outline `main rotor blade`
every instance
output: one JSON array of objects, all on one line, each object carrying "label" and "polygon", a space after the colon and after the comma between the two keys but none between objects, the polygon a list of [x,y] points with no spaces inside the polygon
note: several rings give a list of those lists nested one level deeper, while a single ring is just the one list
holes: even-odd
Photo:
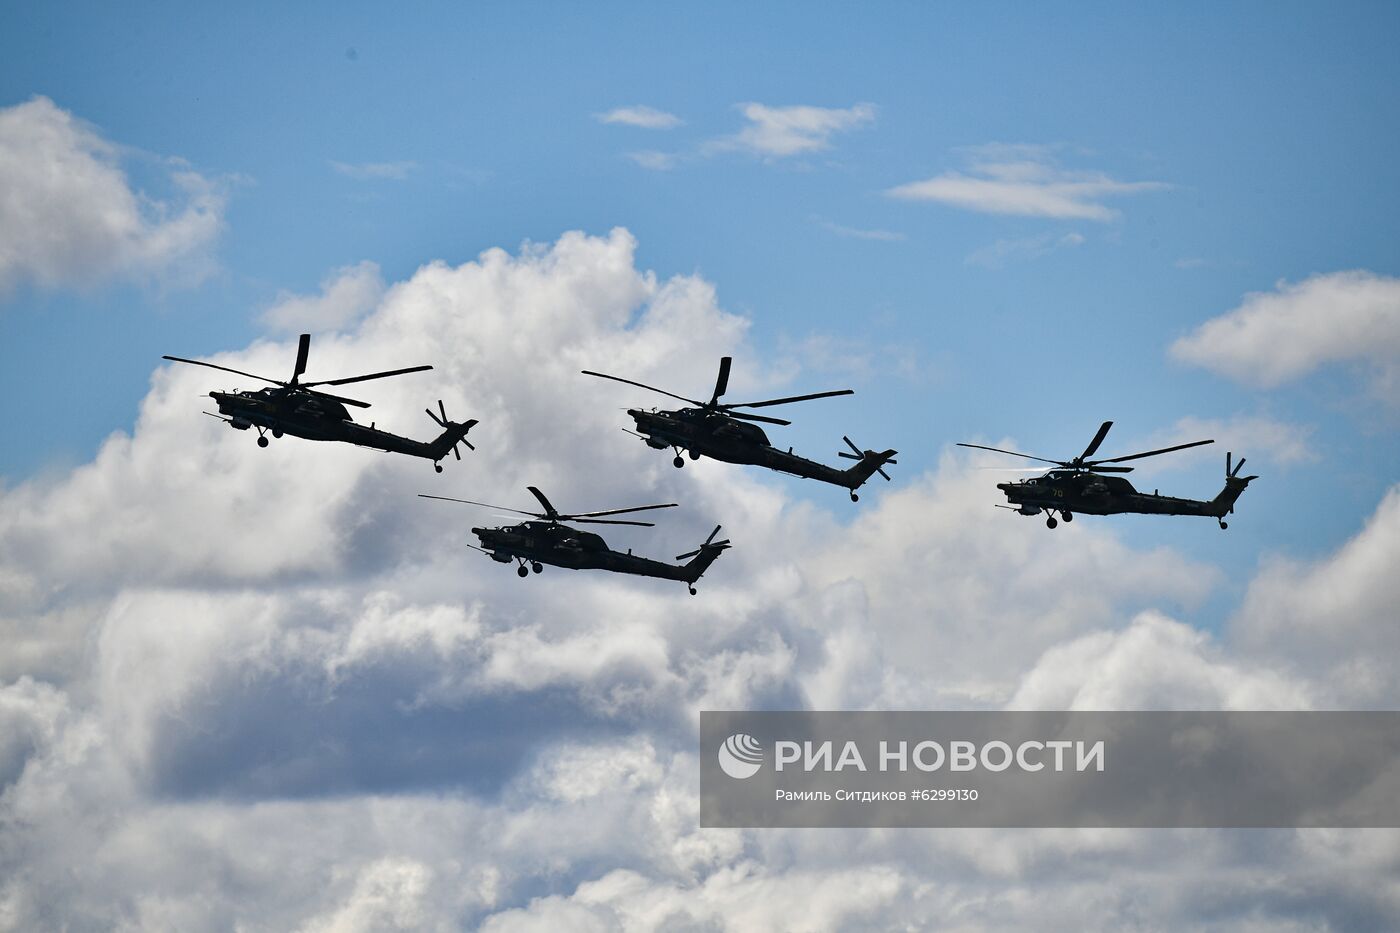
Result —
[{"label": "main rotor blade", "polygon": [[694,399],[686,398],[658,388],[623,378],[597,372],[584,370],[582,374],[588,375],[620,382],[656,392],[678,400],[703,407],[704,403]]},{"label": "main rotor blade", "polygon": [[980,445],[959,442],[955,445],[1002,453],[1053,464],[1061,466],[1067,466],[1067,462],[1052,460],[1048,459],[1013,451]]},{"label": "main rotor blade", "polygon": [[367,408],[371,407],[370,403],[357,400],[312,389],[307,389],[305,393],[331,399],[350,405],[361,408]]},{"label": "main rotor blade", "polygon": [[533,486],[528,486],[527,489],[541,504],[545,510],[545,515],[552,520],[558,520],[559,514],[550,502],[538,488]]},{"label": "main rotor blade", "polygon": [[750,421],[766,423],[778,425],[789,425],[792,423],[787,420],[737,411],[726,410],[725,414],[730,417]]},{"label": "main rotor blade", "polygon": [[599,511],[583,513],[574,513],[568,516],[560,516],[568,518],[588,518],[629,513],[650,510],[677,507],[676,503],[661,504]]},{"label": "main rotor blade", "polygon": [[713,406],[717,404],[719,398],[726,392],[732,363],[732,357],[725,356],[721,358],[718,375],[710,405]]},{"label": "main rotor blade", "polygon": [[164,354],[163,359],[207,367],[256,379],[276,385],[286,386],[287,383],[277,380],[203,361],[176,357]]},{"label": "main rotor blade", "polygon": [[299,340],[298,351],[294,371],[291,381],[295,385],[300,375],[304,373],[306,367],[309,352],[310,334],[305,333],[300,335]]},{"label": "main rotor blade", "polygon": [[1099,473],[1122,473],[1131,472],[1135,469],[1133,467],[1113,466],[1091,466],[1084,467],[1088,472]]},{"label": "main rotor blade", "polygon": [[572,521],[579,523],[638,526],[643,527],[654,527],[654,523],[637,521],[601,519],[575,518],[564,516],[565,520]]},{"label": "main rotor blade", "polygon": [[422,365],[407,368],[333,380],[325,380],[301,383],[305,387],[324,385],[331,385],[335,386],[394,376],[433,369],[432,365]]},{"label": "main rotor blade", "polygon": [[1078,459],[1082,462],[1093,455],[1097,450],[1106,436],[1113,423],[1112,421],[1105,421],[1100,428],[1090,443]]},{"label": "main rotor blade", "polygon": [[755,408],[766,407],[822,398],[855,394],[853,389],[844,389],[769,400],[747,403],[731,403],[719,406],[726,409],[742,407],[743,408]]},{"label": "main rotor blade", "polygon": [[535,513],[522,511],[477,501],[448,497],[425,494],[418,494],[419,497],[460,503],[489,508],[498,509],[502,511],[509,512],[534,518],[544,518],[545,516]]},{"label": "main rotor blade", "polygon": [[1093,465],[1104,463],[1117,463],[1161,454],[1178,450],[1190,448],[1214,443],[1214,439],[1208,439],[1145,452],[1138,453],[1121,457],[1092,461]]}]

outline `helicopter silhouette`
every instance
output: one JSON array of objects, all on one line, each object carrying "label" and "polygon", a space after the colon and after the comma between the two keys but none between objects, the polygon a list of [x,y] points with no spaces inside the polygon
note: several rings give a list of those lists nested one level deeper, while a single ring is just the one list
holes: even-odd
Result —
[{"label": "helicopter silhouette", "polygon": [[518,562],[517,574],[524,579],[530,572],[541,573],[545,564],[571,569],[600,569],[618,573],[676,580],[686,583],[691,596],[697,593],[695,584],[709,567],[730,544],[729,540],[715,541],[721,526],[716,526],[704,543],[694,550],[678,556],[676,560],[688,560],[686,564],[675,565],[610,549],[600,535],[570,527],[565,522],[653,527],[653,522],[614,519],[604,517],[675,507],[676,503],[661,504],[579,513],[559,513],[538,488],[529,485],[528,490],[543,506],[544,512],[530,512],[452,497],[418,494],[423,498],[462,503],[529,516],[532,520],[505,527],[470,529],[481,540],[481,547],[470,545],[500,563]]},{"label": "helicopter silhouette", "polygon": [[1126,478],[1107,474],[1132,472],[1133,468],[1115,464],[1213,443],[1213,438],[1119,457],[1091,460],[1114,423],[1106,420],[1083,452],[1071,460],[1054,460],[982,445],[961,443],[957,446],[987,450],[1054,464],[1058,467],[1038,476],[1015,482],[996,484],[1012,505],[998,505],[1026,516],[1047,513],[1046,526],[1052,529],[1057,527],[1056,511],[1068,523],[1076,513],[1102,515],[1126,513],[1206,516],[1216,518],[1222,531],[1229,526],[1224,517],[1233,512],[1235,502],[1255,476],[1239,477],[1245,458],[1232,465],[1232,454],[1227,451],[1225,487],[1213,500],[1196,500],[1138,492]]},{"label": "helicopter silhouette", "polygon": [[438,400],[439,415],[426,408],[426,414],[444,430],[434,441],[421,442],[355,423],[345,406],[369,408],[369,403],[328,393],[314,387],[337,386],[433,369],[430,364],[333,380],[299,381],[307,366],[311,335],[301,334],[292,378],[286,382],[203,361],[166,355],[163,359],[211,368],[273,383],[273,387],[250,391],[208,392],[218,405],[220,414],[205,412],[239,430],[257,429],[259,448],[268,446],[268,432],[276,439],[286,434],[317,441],[337,441],[432,460],[436,471],[442,472],[441,460],[451,451],[460,462],[459,442],[474,450],[466,435],[478,422],[475,418],[459,424],[448,420],[442,401]]},{"label": "helicopter silhouette", "polygon": [[726,391],[733,358],[722,356],[714,391],[708,402],[687,398],[655,387],[608,374],[585,370],[581,373],[639,387],[697,406],[671,410],[626,410],[636,423],[637,431],[627,431],[657,450],[674,449],[674,467],[684,467],[683,451],[694,461],[703,456],[731,463],[755,465],[847,488],[852,501],[859,501],[857,491],[876,471],[887,480],[891,479],[882,466],[896,463],[894,449],[879,452],[861,449],[845,436],[852,453],[841,452],[837,455],[860,462],[847,469],[834,468],[773,447],[765,432],[751,421],[788,426],[791,421],[737,410],[743,408],[761,408],[815,399],[854,394],[851,388],[747,403],[719,403]]}]

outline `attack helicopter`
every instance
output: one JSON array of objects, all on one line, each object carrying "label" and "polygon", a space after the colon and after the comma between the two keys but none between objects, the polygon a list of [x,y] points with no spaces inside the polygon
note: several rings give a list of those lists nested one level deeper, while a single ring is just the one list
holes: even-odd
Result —
[{"label": "attack helicopter", "polygon": [[269,432],[275,439],[287,434],[312,440],[337,441],[432,460],[436,471],[442,473],[441,461],[450,451],[460,461],[459,442],[474,450],[466,435],[479,421],[473,419],[460,423],[448,421],[442,401],[438,401],[439,415],[426,408],[426,414],[444,430],[434,441],[421,442],[353,422],[346,405],[368,409],[369,403],[321,391],[317,386],[338,386],[433,369],[430,364],[334,380],[300,381],[308,361],[310,334],[301,334],[292,378],[286,382],[203,361],[166,355],[163,359],[211,368],[271,383],[272,387],[257,390],[207,393],[218,404],[219,414],[205,412],[239,430],[257,429],[257,446],[267,448]]},{"label": "attack helicopter", "polygon": [[688,563],[675,565],[610,549],[600,535],[570,527],[565,522],[653,527],[653,522],[609,518],[605,517],[676,507],[673,503],[578,513],[559,513],[538,488],[529,485],[528,490],[539,502],[545,511],[534,512],[505,508],[471,500],[423,494],[419,497],[468,504],[528,516],[531,520],[504,527],[470,529],[481,540],[481,547],[470,545],[500,563],[519,563],[517,574],[522,578],[542,572],[544,563],[568,569],[600,569],[618,573],[677,580],[686,583],[690,594],[696,595],[696,583],[708,568],[730,544],[729,540],[714,541],[722,526],[717,526],[699,547],[675,558]]},{"label": "attack helicopter", "polygon": [[1115,464],[1214,443],[1213,438],[1119,457],[1091,460],[1114,422],[1105,421],[1083,453],[1069,461],[1054,460],[982,445],[961,443],[957,446],[987,450],[1053,464],[1057,467],[1040,476],[998,485],[1011,505],[997,505],[1027,516],[1047,513],[1046,526],[1053,529],[1057,526],[1056,511],[1068,523],[1076,513],[1103,515],[1124,513],[1209,516],[1216,518],[1222,531],[1228,527],[1225,516],[1233,512],[1235,501],[1256,476],[1239,476],[1245,457],[1232,465],[1232,454],[1227,452],[1225,487],[1213,500],[1196,500],[1138,492],[1124,477],[1104,474],[1132,472],[1133,468]]},{"label": "attack helicopter", "polygon": [[704,456],[731,463],[755,465],[847,488],[852,501],[859,501],[857,491],[876,471],[887,480],[891,479],[882,466],[895,463],[895,449],[878,452],[860,449],[847,437],[843,438],[852,452],[840,451],[839,456],[859,462],[846,470],[835,468],[774,448],[763,430],[751,421],[786,426],[791,421],[737,410],[743,408],[762,408],[815,399],[854,394],[851,388],[747,403],[719,403],[727,388],[732,358],[727,356],[722,357],[714,390],[708,403],[688,398],[658,388],[608,374],[584,370],[584,374],[646,389],[697,406],[671,410],[626,410],[636,423],[637,431],[628,431],[656,450],[674,449],[674,467],[684,467],[683,451],[694,461]]}]

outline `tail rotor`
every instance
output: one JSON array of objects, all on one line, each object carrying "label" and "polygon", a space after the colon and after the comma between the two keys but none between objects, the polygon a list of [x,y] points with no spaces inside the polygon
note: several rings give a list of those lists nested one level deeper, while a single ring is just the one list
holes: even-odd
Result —
[{"label": "tail rotor", "polygon": [[[425,409],[425,413],[443,430],[459,426],[447,418],[443,401],[439,398],[439,413],[434,413],[429,409]],[[458,442],[453,442],[452,451],[456,459],[460,462],[461,458]],[[471,450],[475,450],[474,445],[463,436],[459,441]]]},{"label": "tail rotor", "polygon": [[[876,455],[874,451],[862,451],[847,435],[842,438],[850,448],[852,452],[838,451],[838,456],[851,460],[862,461],[869,457]],[[881,465],[876,471],[889,482],[892,478],[887,474]],[[897,464],[897,460],[889,459],[883,462],[890,464]]]},{"label": "tail rotor", "polygon": [[728,548],[731,543],[728,538],[717,542],[713,541],[721,529],[722,525],[717,525],[702,545],[696,549],[677,556],[676,560],[686,560],[696,556],[707,550],[719,551]]}]

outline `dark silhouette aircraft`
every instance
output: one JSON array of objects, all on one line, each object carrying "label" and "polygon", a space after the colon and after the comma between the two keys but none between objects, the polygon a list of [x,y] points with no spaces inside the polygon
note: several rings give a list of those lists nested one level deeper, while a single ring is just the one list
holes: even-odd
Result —
[{"label": "dark silhouette aircraft", "polygon": [[988,450],[1057,465],[1042,476],[998,485],[1012,505],[1000,506],[1028,516],[1047,513],[1046,526],[1052,529],[1057,526],[1056,511],[1068,523],[1075,513],[1102,515],[1126,513],[1207,516],[1217,518],[1221,530],[1229,527],[1223,517],[1233,512],[1234,503],[1255,476],[1237,476],[1246,459],[1232,465],[1231,454],[1227,452],[1225,488],[1212,500],[1196,500],[1138,492],[1124,477],[1104,474],[1131,472],[1133,468],[1114,464],[1213,443],[1213,440],[1203,440],[1115,458],[1091,460],[1114,422],[1106,421],[1083,453],[1069,461],[1059,461],[981,445],[961,443],[957,446]]},{"label": "dark silhouette aircraft", "polygon": [[459,442],[475,449],[464,437],[478,421],[474,419],[461,423],[448,421],[441,399],[438,414],[425,410],[444,432],[432,442],[421,442],[353,422],[345,406],[370,407],[368,403],[321,391],[316,386],[337,386],[433,369],[426,365],[333,380],[299,381],[307,366],[310,334],[301,334],[292,378],[286,382],[236,370],[212,363],[166,355],[164,359],[212,368],[272,383],[273,387],[253,391],[209,392],[209,396],[217,402],[220,414],[214,415],[239,430],[257,429],[259,447],[268,446],[267,432],[278,439],[286,434],[319,441],[337,441],[432,460],[437,473],[443,471],[440,462],[450,451],[460,460]]},{"label": "dark silhouette aircraft", "polygon": [[639,387],[697,406],[671,410],[628,410],[638,429],[632,433],[657,450],[672,448],[676,455],[672,463],[678,468],[685,464],[681,454],[687,450],[692,461],[704,456],[731,463],[756,465],[847,488],[853,501],[859,500],[856,491],[875,472],[889,480],[882,466],[894,463],[895,449],[879,453],[858,448],[849,438],[843,438],[854,453],[839,452],[839,456],[860,461],[848,469],[835,468],[774,448],[763,430],[749,421],[789,426],[787,420],[735,410],[742,408],[762,408],[827,397],[853,394],[853,390],[846,389],[747,403],[719,403],[727,388],[732,358],[727,356],[722,357],[713,397],[707,402],[682,397],[661,389],[611,375],[586,370],[582,373]]},{"label": "dark silhouette aircraft", "polygon": [[677,580],[686,583],[692,596],[696,593],[695,584],[707,569],[730,544],[729,540],[715,541],[719,525],[697,549],[678,556],[677,560],[688,560],[686,564],[675,565],[610,549],[599,535],[569,527],[565,522],[653,527],[653,522],[604,518],[643,511],[675,507],[674,503],[570,514],[559,513],[538,488],[529,485],[528,490],[543,506],[543,513],[511,509],[465,499],[419,494],[425,498],[469,504],[529,516],[532,520],[505,527],[470,529],[482,541],[478,549],[500,563],[519,562],[517,574],[524,579],[531,570],[539,574],[545,564],[571,569],[600,569],[619,573]]}]

